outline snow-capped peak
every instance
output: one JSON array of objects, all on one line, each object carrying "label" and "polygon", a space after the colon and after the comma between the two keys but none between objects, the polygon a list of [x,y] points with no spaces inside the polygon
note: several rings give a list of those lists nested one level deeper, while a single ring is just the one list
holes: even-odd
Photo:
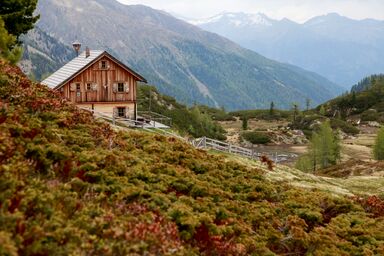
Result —
[{"label": "snow-capped peak", "polygon": [[265,15],[261,13],[254,14],[240,13],[226,12],[214,16],[209,18],[197,20],[189,21],[191,23],[195,25],[202,25],[220,22],[226,22],[235,26],[240,27],[254,25],[272,26],[271,20]]}]

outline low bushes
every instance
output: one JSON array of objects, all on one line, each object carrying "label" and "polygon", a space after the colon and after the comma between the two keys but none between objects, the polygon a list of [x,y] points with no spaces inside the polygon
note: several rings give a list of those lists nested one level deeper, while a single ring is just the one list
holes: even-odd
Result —
[{"label": "low bushes", "polygon": [[76,109],[46,87],[31,83],[17,69],[0,62],[0,255],[220,255],[384,255],[384,221],[379,210],[372,211],[372,205],[381,207],[382,201],[360,202],[315,190],[307,190],[293,187],[283,181],[274,183],[264,177],[265,170],[245,166],[194,148],[176,139],[134,131],[129,132],[112,130],[110,126],[94,119],[91,114]]},{"label": "low bushes", "polygon": [[347,122],[339,119],[334,119],[333,117],[330,121],[330,122],[332,129],[339,129],[345,133],[349,134],[354,135],[358,134],[360,132],[358,128]]},{"label": "low bushes", "polygon": [[256,131],[252,131],[250,132],[243,132],[241,135],[244,140],[248,141],[253,144],[266,144],[270,142],[271,141],[270,137],[266,134],[261,132]]}]

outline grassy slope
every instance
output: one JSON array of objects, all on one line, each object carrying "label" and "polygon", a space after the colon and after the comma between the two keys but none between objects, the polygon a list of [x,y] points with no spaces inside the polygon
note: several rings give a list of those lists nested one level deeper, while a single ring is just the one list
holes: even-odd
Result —
[{"label": "grassy slope", "polygon": [[[375,175],[381,172],[383,164],[381,163],[374,164],[372,163],[361,162],[359,163],[364,166],[356,166],[362,168],[356,170],[361,172],[356,174],[356,176],[350,174],[341,176],[339,170],[343,168],[343,164],[323,171],[324,175],[330,175],[328,176],[318,176],[308,173],[304,173],[299,170],[280,165],[276,167],[273,172],[267,172],[265,176],[269,181],[285,182],[293,186],[312,189],[317,189],[325,192],[329,192],[337,196],[352,196],[356,195],[363,196],[379,194],[382,198],[384,195],[384,177],[381,175]],[[263,168],[263,164],[250,160],[232,156],[228,156],[229,159],[239,162],[248,166],[252,166],[256,168]],[[348,167],[344,169],[355,168],[357,167],[353,165]],[[368,169],[372,169],[371,173]]]},{"label": "grassy slope", "polygon": [[362,206],[347,198],[334,196],[316,189],[309,190],[297,188],[284,181],[274,183],[260,166],[251,167],[197,150],[175,139],[150,135],[140,132],[116,132],[107,124],[94,120],[90,114],[79,111],[43,86],[30,83],[17,68],[11,67],[0,61],[0,210],[0,254],[17,255],[141,255],[145,253],[152,255],[267,255],[281,254],[300,255],[304,254],[321,255],[364,255],[384,253],[384,221],[380,214],[371,215],[372,208]]}]

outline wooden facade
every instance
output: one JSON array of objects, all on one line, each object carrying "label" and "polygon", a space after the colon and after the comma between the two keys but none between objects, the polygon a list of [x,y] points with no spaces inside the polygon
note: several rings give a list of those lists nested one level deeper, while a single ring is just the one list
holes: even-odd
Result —
[{"label": "wooden facade", "polygon": [[146,82],[145,79],[124,65],[106,52],[93,61],[73,75],[60,85],[54,88],[61,93],[61,95],[77,105],[84,108],[89,108],[99,112],[122,117],[126,117],[132,119],[136,119],[137,113],[137,103],[136,99],[137,93],[137,82],[140,81]]}]

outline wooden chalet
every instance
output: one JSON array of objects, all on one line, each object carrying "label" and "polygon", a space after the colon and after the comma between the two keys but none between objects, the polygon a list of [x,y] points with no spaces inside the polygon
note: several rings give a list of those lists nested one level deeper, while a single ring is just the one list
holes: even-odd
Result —
[{"label": "wooden chalet", "polygon": [[118,60],[106,51],[92,51],[87,48],[85,51],[40,83],[59,91],[63,96],[80,107],[87,108],[110,115],[136,120],[137,116],[137,82],[147,82],[147,80]]}]

